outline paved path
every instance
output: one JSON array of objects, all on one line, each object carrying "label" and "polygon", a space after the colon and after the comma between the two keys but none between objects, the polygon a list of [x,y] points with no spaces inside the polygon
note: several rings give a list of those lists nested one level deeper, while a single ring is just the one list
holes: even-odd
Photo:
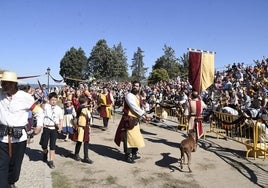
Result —
[{"label": "paved path", "polygon": [[42,151],[41,147],[38,142],[39,142],[41,134],[34,136],[34,142],[32,143],[27,145],[26,151],[23,162],[21,174],[20,178],[16,185],[19,188],[52,188],[51,170],[47,165],[47,164],[42,161]]}]

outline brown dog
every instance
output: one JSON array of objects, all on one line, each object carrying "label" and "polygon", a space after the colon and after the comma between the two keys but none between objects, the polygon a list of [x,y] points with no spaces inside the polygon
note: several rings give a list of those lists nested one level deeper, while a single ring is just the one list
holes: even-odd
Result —
[{"label": "brown dog", "polygon": [[181,157],[180,166],[182,170],[183,168],[183,164],[187,164],[185,162],[185,154],[187,155],[187,159],[188,163],[187,163],[189,171],[190,172],[192,172],[191,168],[190,170],[191,158],[191,152],[196,151],[196,135],[195,131],[191,131],[193,132],[189,132],[188,137],[186,139],[182,140],[180,145]]}]

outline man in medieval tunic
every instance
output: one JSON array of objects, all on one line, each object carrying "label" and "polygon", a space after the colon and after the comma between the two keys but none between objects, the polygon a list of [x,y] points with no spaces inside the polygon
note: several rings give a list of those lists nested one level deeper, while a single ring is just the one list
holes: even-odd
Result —
[{"label": "man in medieval tunic", "polygon": [[112,112],[114,103],[114,99],[112,93],[108,91],[109,90],[105,87],[104,86],[103,91],[100,95],[98,103],[99,105],[99,109],[100,117],[104,118],[103,119],[103,126],[102,130],[104,131],[107,130],[108,126],[109,119],[112,117]]},{"label": "man in medieval tunic", "polygon": [[197,91],[193,91],[191,97],[191,98],[189,101],[189,131],[195,131],[198,139],[203,136],[202,119],[202,113],[204,108],[207,108],[206,104],[203,102],[199,95]]},{"label": "man in medieval tunic", "polygon": [[146,113],[144,109],[142,109],[142,100],[140,94],[139,96],[141,86],[140,82],[136,81],[135,80],[132,84],[132,89],[130,93],[126,94],[124,104],[123,114],[121,120],[117,129],[116,134],[114,140],[119,147],[122,140],[123,142],[125,157],[126,162],[131,163],[135,163],[135,160],[140,158],[141,157],[137,155],[138,149],[138,148],[146,146],[145,145],[144,140],[140,130],[140,119],[143,118],[147,121],[151,120],[150,119],[150,115]]}]

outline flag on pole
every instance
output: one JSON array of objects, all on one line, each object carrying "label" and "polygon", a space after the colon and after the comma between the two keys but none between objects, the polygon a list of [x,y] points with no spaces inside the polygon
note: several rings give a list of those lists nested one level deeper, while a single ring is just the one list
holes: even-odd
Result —
[{"label": "flag on pole", "polygon": [[201,92],[205,90],[209,87],[214,83],[214,52],[211,53],[206,51],[189,51],[189,81],[195,91]]}]

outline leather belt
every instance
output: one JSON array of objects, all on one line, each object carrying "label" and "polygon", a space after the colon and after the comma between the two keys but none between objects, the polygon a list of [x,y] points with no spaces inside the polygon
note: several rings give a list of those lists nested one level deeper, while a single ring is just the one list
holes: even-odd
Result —
[{"label": "leather belt", "polygon": [[[8,141],[8,148],[10,159],[12,156],[12,145],[11,141],[12,137],[10,133],[8,132],[7,131]],[[2,126],[8,128],[16,128],[25,129],[26,126],[11,127],[6,125],[0,124],[0,126]]]},{"label": "leather belt", "polygon": [[27,126],[9,126],[2,124],[0,124],[0,126],[8,127],[13,128],[19,128],[23,129]]}]

